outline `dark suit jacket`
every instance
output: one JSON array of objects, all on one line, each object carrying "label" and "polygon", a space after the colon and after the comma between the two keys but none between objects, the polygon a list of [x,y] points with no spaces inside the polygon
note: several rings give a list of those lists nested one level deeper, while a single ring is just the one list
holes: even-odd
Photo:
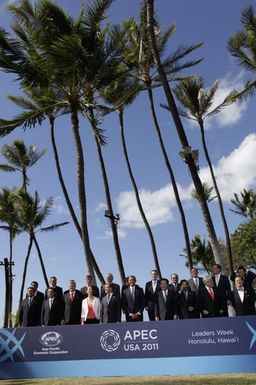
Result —
[{"label": "dark suit jacket", "polygon": [[60,300],[55,298],[50,309],[49,304],[49,299],[44,300],[42,307],[41,316],[41,325],[47,326],[60,325],[63,318],[62,303]]},{"label": "dark suit jacket", "polygon": [[70,293],[68,289],[64,294],[63,296],[64,302],[64,317],[65,323],[70,325],[73,324],[80,324],[81,316],[81,306],[83,298],[82,294],[79,290],[75,290],[75,294],[72,303],[70,299]]},{"label": "dark suit jacket", "polygon": [[[92,285],[93,289],[93,296],[97,297],[98,299],[99,297],[99,288],[96,286]],[[81,288],[80,291],[83,296],[83,298],[87,298],[88,297],[87,292],[87,286],[85,286]]]},{"label": "dark suit jacket", "polygon": [[[215,317],[219,317],[221,315],[220,311],[221,309],[222,311],[225,306],[225,302],[222,297],[219,297],[218,292],[215,287],[214,289],[213,287],[214,295],[214,299],[213,301],[206,287],[204,287],[199,290],[198,295],[198,307],[201,313],[203,318]],[[206,310],[210,313],[206,315],[201,312],[205,310]]]},{"label": "dark suit jacket", "polygon": [[[200,318],[200,313],[197,307],[197,293],[190,290],[188,290],[187,298],[184,291],[182,291],[179,295],[177,300],[178,304],[179,318],[181,319],[185,319]],[[189,310],[190,306],[191,307],[195,308],[193,310]]]},{"label": "dark suit jacket", "polygon": [[135,285],[135,289],[134,302],[133,300],[131,292],[130,287],[127,288],[123,290],[122,299],[122,309],[123,309],[126,316],[126,321],[131,322],[129,321],[133,321],[131,317],[128,315],[131,313],[139,313],[142,315],[136,320],[141,321],[143,320],[143,312],[145,303],[145,299],[143,291],[138,285]]},{"label": "dark suit jacket", "polygon": [[[62,300],[63,298],[63,289],[61,287],[57,286],[53,289],[55,289],[55,299],[57,299]],[[45,299],[47,299],[47,292],[49,287],[45,289]]]},{"label": "dark suit jacket", "polygon": [[121,306],[120,299],[119,299],[113,295],[112,295],[110,300],[108,304],[107,297],[108,296],[104,296],[101,301],[101,322],[104,323],[111,323],[120,322],[121,320]]},{"label": "dark suit jacket", "polygon": [[177,299],[179,290],[180,290],[180,284],[179,282],[175,288],[175,285],[172,283],[170,283],[169,288],[170,289],[172,293],[176,295],[176,299]]},{"label": "dark suit jacket", "polygon": [[228,312],[226,300],[231,300],[232,297],[231,292],[231,287],[229,279],[227,276],[221,274],[220,277],[219,282],[217,287],[216,284],[215,276],[212,277],[214,282],[214,287],[215,287],[219,297],[221,298],[223,304],[222,304],[224,312],[223,312],[221,316],[228,316]]},{"label": "dark suit jacket", "polygon": [[[252,287],[252,284],[255,278],[256,278],[256,274],[255,273],[251,271],[247,271],[244,277],[244,281],[243,284],[246,290],[248,287]],[[236,272],[233,272],[230,277],[230,280],[234,282],[236,277]]]},{"label": "dark suit jacket", "polygon": [[24,327],[35,326],[40,326],[41,316],[41,305],[39,301],[35,300],[34,296],[31,303],[29,307],[29,299],[25,298],[21,303],[19,310],[19,325]]},{"label": "dark suit jacket", "polygon": [[[114,283],[112,283],[113,291],[114,296],[120,299],[120,286],[118,284]],[[101,300],[106,294],[105,289],[105,285],[104,283],[101,287],[101,296],[100,294]]]},{"label": "dark suit jacket", "polygon": [[199,289],[202,289],[200,288],[204,287],[203,278],[199,277],[198,276],[199,281],[199,285],[198,289],[194,282],[193,278],[190,278],[188,281],[189,286],[192,292],[194,292],[198,293]]},{"label": "dark suit jacket", "polygon": [[153,311],[154,312],[156,300],[157,300],[157,294],[160,289],[160,283],[158,279],[156,287],[155,292],[153,290],[153,286],[152,281],[147,282],[145,288],[145,307],[147,307],[149,311]]},{"label": "dark suit jacket", "polygon": [[155,306],[155,317],[157,317],[161,320],[173,320],[174,315],[178,315],[178,310],[176,302],[177,295],[175,294],[174,290],[168,289],[167,297],[165,302],[164,296],[162,291],[157,292],[157,300]]},{"label": "dark suit jacket", "polygon": [[245,288],[244,291],[244,299],[242,303],[237,289],[235,288],[233,292],[232,301],[234,307],[236,311],[236,315],[238,316],[247,315],[255,315],[255,301],[256,299],[254,290],[251,288]]}]

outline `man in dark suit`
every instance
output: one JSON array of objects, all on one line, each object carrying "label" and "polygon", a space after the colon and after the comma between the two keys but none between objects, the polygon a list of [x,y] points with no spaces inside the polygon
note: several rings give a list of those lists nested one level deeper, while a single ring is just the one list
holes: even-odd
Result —
[{"label": "man in dark suit", "polygon": [[63,311],[62,302],[58,299],[55,296],[55,289],[50,287],[47,291],[47,299],[43,302],[41,314],[41,325],[44,326],[49,326],[60,325],[63,318]]},{"label": "man in dark suit", "polygon": [[106,284],[105,286],[106,294],[101,300],[101,322],[104,323],[113,323],[120,322],[121,320],[121,308],[120,299],[114,296],[112,284]]},{"label": "man in dark suit", "polygon": [[214,286],[214,283],[212,277],[207,277],[203,279],[203,281],[205,286],[199,290],[198,295],[198,307],[201,313],[202,317],[203,318],[218,317],[222,315],[224,311],[223,309],[225,305],[225,302],[221,296],[220,298],[218,292]]},{"label": "man in dark suit", "polygon": [[137,285],[136,284],[136,280],[135,276],[131,275],[128,279],[128,284],[129,286],[125,289],[123,290],[122,297],[122,308],[125,314],[127,323],[128,322],[139,321],[143,321],[143,313],[145,301],[143,290]]},{"label": "man in dark suit", "polygon": [[145,288],[145,309],[147,310],[149,319],[150,321],[154,321],[155,319],[155,305],[157,298],[157,293],[160,289],[160,282],[158,279],[158,274],[157,270],[152,270],[151,273],[151,281],[147,282]]},{"label": "man in dark suit", "polygon": [[33,287],[34,291],[34,298],[37,302],[38,301],[40,307],[42,307],[42,304],[44,300],[44,294],[38,290],[38,282],[36,281],[32,281],[30,286]]},{"label": "man in dark suit", "polygon": [[256,301],[255,291],[249,286],[246,288],[243,281],[241,277],[239,277],[239,276],[235,278],[235,289],[234,287],[232,302],[234,307],[236,311],[236,315],[238,316],[247,315],[255,315],[255,299]]},{"label": "man in dark suit", "polygon": [[[63,298],[63,289],[59,286],[57,286],[57,278],[55,276],[51,276],[49,280],[49,287],[54,288],[55,295],[55,299],[61,300],[62,302]],[[46,288],[45,291],[45,299],[49,298],[48,297],[48,288]]]},{"label": "man in dark suit", "polygon": [[177,273],[173,273],[171,276],[171,278],[169,287],[170,289],[176,296],[177,298],[178,294],[179,290],[180,290],[179,277]]},{"label": "man in dark suit", "polygon": [[85,286],[80,289],[81,294],[82,292],[83,298],[87,298],[87,290],[88,286],[91,286],[93,289],[93,296],[100,298],[99,297],[99,288],[97,286],[93,285],[93,277],[89,274],[88,273],[85,277]]},{"label": "man in dark suit", "polygon": [[180,289],[177,301],[178,305],[179,320],[180,319],[185,319],[200,318],[200,313],[197,307],[197,296],[196,292],[191,291],[187,280],[184,279],[180,281]]},{"label": "man in dark suit", "polygon": [[236,272],[233,272],[230,277],[231,281],[235,282],[235,278],[238,276],[242,278],[243,282],[243,286],[247,289],[249,288],[254,290],[252,284],[256,277],[256,274],[252,271],[248,270],[247,272],[246,268],[242,265],[239,265],[237,268]]},{"label": "man in dark suit", "polygon": [[169,288],[169,283],[167,279],[163,278],[160,281],[160,291],[157,292],[157,300],[155,306],[155,319],[156,321],[161,320],[169,320],[178,319],[178,311],[176,301],[177,296],[176,295],[174,291]]},{"label": "man in dark suit", "polygon": [[74,280],[70,280],[68,286],[69,286],[69,290],[65,291],[63,296],[64,302],[64,320],[61,322],[68,325],[76,324],[80,324],[81,318],[81,308],[83,297],[80,291],[76,289],[76,283]]},{"label": "man in dark suit", "polygon": [[218,264],[214,264],[212,267],[213,278],[214,286],[217,292],[223,303],[223,314],[222,312],[220,316],[228,316],[228,305],[232,305],[231,298],[231,287],[230,283],[229,278],[221,273],[221,266]]},{"label": "man in dark suit", "polygon": [[203,280],[204,279],[198,276],[198,271],[197,269],[193,267],[190,272],[191,276],[191,277],[188,281],[189,286],[191,291],[196,293],[197,295],[200,288],[204,287]]},{"label": "man in dark suit", "polygon": [[105,286],[107,284],[112,284],[113,289],[113,293],[115,296],[116,297],[120,299],[120,286],[117,284],[113,282],[113,278],[114,278],[112,273],[108,273],[105,278],[105,285],[104,283],[101,287],[101,298],[102,298],[106,295]]},{"label": "man in dark suit", "polygon": [[40,326],[41,307],[40,302],[37,301],[34,296],[34,288],[30,286],[27,290],[27,295],[25,299],[23,299],[20,305],[19,310],[19,325],[23,327]]}]

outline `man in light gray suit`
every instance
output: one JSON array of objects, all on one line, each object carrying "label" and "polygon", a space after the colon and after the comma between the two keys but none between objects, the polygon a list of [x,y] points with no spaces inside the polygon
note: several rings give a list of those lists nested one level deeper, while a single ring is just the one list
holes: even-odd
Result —
[{"label": "man in light gray suit", "polygon": [[199,277],[198,276],[198,270],[194,267],[190,270],[191,277],[188,281],[189,286],[191,291],[196,293],[197,295],[199,290],[200,289],[204,287],[203,278]]},{"label": "man in light gray suit", "polygon": [[111,284],[105,284],[105,290],[106,294],[101,300],[101,322],[104,323],[113,323],[120,322],[121,320],[121,309],[120,298],[116,297],[113,293],[113,285]]}]

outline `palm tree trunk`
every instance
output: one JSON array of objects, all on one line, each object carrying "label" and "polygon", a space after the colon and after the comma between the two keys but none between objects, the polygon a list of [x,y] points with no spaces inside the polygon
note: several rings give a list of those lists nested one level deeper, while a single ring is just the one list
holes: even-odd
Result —
[{"label": "palm tree trunk", "polygon": [[220,213],[222,220],[225,234],[226,244],[228,255],[228,259],[229,269],[231,273],[234,271],[233,266],[233,262],[231,246],[229,231],[225,215],[221,196],[219,191],[214,173],[212,165],[208,151],[205,138],[205,135],[203,122],[199,122],[201,133],[202,142],[205,155],[210,171],[211,176],[215,191],[217,195]]},{"label": "palm tree trunk", "polygon": [[14,229],[10,228],[9,235],[9,246],[10,250],[9,261],[9,311],[8,309],[9,316],[8,325],[11,329],[12,325],[12,311],[13,295],[12,290],[13,292],[13,276],[12,272],[13,256],[13,230]]},{"label": "palm tree trunk", "polygon": [[125,157],[126,163],[128,170],[129,176],[131,180],[133,187],[136,199],[137,204],[139,211],[144,223],[147,230],[151,245],[153,256],[155,267],[157,270],[159,274],[159,275],[161,279],[161,271],[157,253],[155,242],[151,228],[149,224],[142,205],[140,198],[138,189],[132,170],[128,154],[126,143],[124,129],[123,116],[123,112],[121,109],[119,112],[119,119],[121,134],[121,138],[123,150]]},{"label": "palm tree trunk", "polygon": [[[59,180],[64,196],[67,205],[71,216],[77,231],[84,244],[81,227],[78,220],[68,193],[62,173],[59,158],[56,142],[55,137],[55,130],[54,119],[55,118],[51,117],[49,118],[50,124],[51,140],[52,144],[55,162],[56,167]],[[94,256],[92,255],[93,257],[92,259],[93,267],[99,279],[102,284],[104,283],[104,279],[102,274],[96,261]],[[84,251],[86,249],[85,245],[84,247]],[[91,275],[94,277],[94,274]],[[92,254],[92,250],[91,253]]]},{"label": "palm tree trunk", "polygon": [[107,203],[107,207],[109,211],[109,216],[111,227],[116,255],[117,263],[121,280],[123,285],[125,285],[125,272],[123,264],[121,251],[119,243],[117,228],[117,224],[113,210],[111,196],[106,169],[102,153],[100,141],[97,135],[97,129],[94,122],[95,122],[94,115],[92,109],[89,109],[90,117],[90,123],[92,127],[96,144],[98,156],[100,164],[105,192],[106,201]]},{"label": "palm tree trunk", "polygon": [[189,271],[193,266],[190,244],[189,235],[186,220],[185,214],[183,209],[176,182],[175,178],[169,159],[164,143],[161,132],[156,115],[154,105],[153,93],[151,87],[148,88],[148,93],[152,115],[155,127],[158,137],[161,149],[164,159],[171,181],[176,201],[180,215],[182,224],[185,241],[188,264]]},{"label": "palm tree trunk", "polygon": [[9,273],[8,258],[4,258],[5,279],[5,303],[4,316],[4,320],[3,327],[6,328],[8,327],[9,311]]},{"label": "palm tree trunk", "polygon": [[57,173],[59,180],[64,196],[67,205],[71,216],[75,226],[78,232],[80,237],[82,237],[82,234],[80,225],[76,215],[71,201],[68,193],[62,173],[60,165],[59,157],[56,143],[55,138],[55,125],[54,123],[55,119],[51,117],[49,118],[50,124],[51,141],[52,145],[53,151]]},{"label": "palm tree trunk", "polygon": [[33,240],[37,250],[38,255],[40,262],[43,275],[45,282],[47,288],[49,284],[49,281],[47,276],[45,267],[41,251],[35,235],[34,233],[32,236],[32,238]]},{"label": "palm tree trunk", "polygon": [[76,108],[71,105],[70,107],[71,111],[71,117],[72,127],[76,149],[77,157],[77,169],[78,191],[79,201],[81,220],[81,228],[83,244],[89,273],[93,278],[94,283],[95,281],[95,277],[94,268],[97,273],[99,280],[100,278],[101,284],[105,282],[97,266],[96,261],[91,249],[90,244],[88,227],[87,222],[86,192],[85,191],[84,168],[84,161],[83,150],[79,130],[79,122],[77,114]]},{"label": "palm tree trunk", "polygon": [[222,258],[220,246],[217,238],[212,220],[207,203],[205,198],[202,184],[198,174],[195,162],[191,153],[189,144],[181,121],[179,115],[171,90],[165,73],[161,62],[155,38],[154,21],[154,0],[145,0],[147,8],[147,25],[153,54],[155,62],[163,87],[169,108],[171,112],[176,128],[184,153],[186,162],[189,168],[195,189],[200,199],[199,201],[201,209],[214,255],[216,263],[218,263],[224,266]]},{"label": "palm tree trunk", "polygon": [[28,247],[27,254],[25,258],[24,267],[23,271],[22,282],[20,292],[19,305],[21,304],[23,297],[23,295],[25,283],[27,271],[28,261],[30,256],[31,250],[33,243],[33,239],[31,235],[30,238]]}]

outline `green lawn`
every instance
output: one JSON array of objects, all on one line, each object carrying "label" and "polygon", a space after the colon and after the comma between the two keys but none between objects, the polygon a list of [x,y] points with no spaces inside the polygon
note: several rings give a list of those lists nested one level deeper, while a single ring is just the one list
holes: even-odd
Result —
[{"label": "green lawn", "polygon": [[228,375],[192,376],[173,376],[151,377],[120,377],[98,378],[72,378],[58,379],[54,378],[48,379],[44,379],[2,380],[0,385],[137,385],[141,384],[150,385],[214,385],[256,385],[256,374],[240,374],[236,375]]}]

